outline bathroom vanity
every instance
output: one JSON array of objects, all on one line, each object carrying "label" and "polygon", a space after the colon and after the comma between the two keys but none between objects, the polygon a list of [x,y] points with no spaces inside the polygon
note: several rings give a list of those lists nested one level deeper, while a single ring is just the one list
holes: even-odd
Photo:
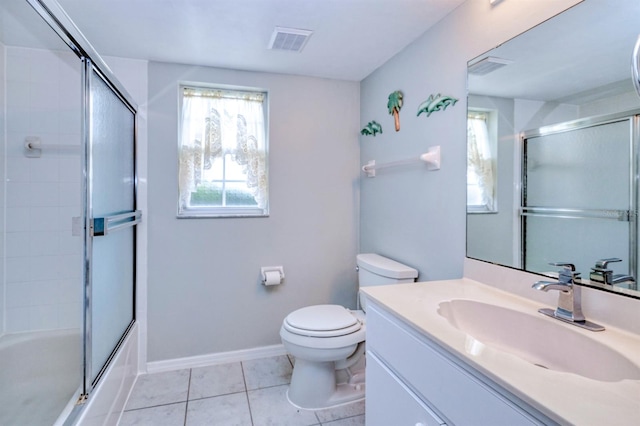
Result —
[{"label": "bathroom vanity", "polygon": [[623,425],[634,424],[640,417],[640,338],[634,334],[608,326],[605,331],[591,332],[539,314],[540,304],[469,279],[463,279],[366,288],[362,290],[367,295],[367,424],[372,426],[393,424],[412,425],[545,425],[564,424]]}]

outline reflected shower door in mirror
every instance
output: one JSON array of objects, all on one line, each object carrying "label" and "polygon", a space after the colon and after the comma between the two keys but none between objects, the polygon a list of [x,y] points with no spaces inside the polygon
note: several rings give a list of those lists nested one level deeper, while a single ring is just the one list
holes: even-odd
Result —
[{"label": "reflected shower door in mirror", "polygon": [[604,271],[596,271],[596,262],[605,259],[620,259],[608,262],[606,284],[635,289],[635,281],[629,278],[636,276],[637,254],[637,222],[633,213],[636,208],[633,179],[635,172],[632,161],[635,151],[633,129],[634,116],[615,118],[582,120],[524,133],[522,147],[522,170],[521,241],[522,267],[529,271],[545,273],[550,270],[549,264],[568,257],[585,279],[605,285]]},{"label": "reflected shower door in mirror", "polygon": [[[640,29],[635,21],[640,12],[640,2],[622,2],[613,9],[604,2],[586,0],[468,63],[468,174],[467,257],[543,274],[556,272],[549,262],[572,262],[582,274],[582,283],[640,298],[640,292],[634,290],[638,259],[637,202],[637,154],[640,102],[631,77],[630,63]],[[479,110],[488,117],[483,151],[478,149],[482,131],[476,130]]]}]

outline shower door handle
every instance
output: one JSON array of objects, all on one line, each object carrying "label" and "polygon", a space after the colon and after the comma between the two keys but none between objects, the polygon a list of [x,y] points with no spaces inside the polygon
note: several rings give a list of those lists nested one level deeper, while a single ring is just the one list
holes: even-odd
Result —
[{"label": "shower door handle", "polygon": [[97,218],[93,218],[91,221],[91,234],[94,236],[103,236],[114,231],[134,226],[141,222],[142,214],[140,210],[136,210],[129,212],[105,217]]},{"label": "shower door handle", "polygon": [[633,83],[638,94],[640,97],[640,56],[639,58],[640,52],[640,36],[639,36],[634,48],[632,56],[632,77]]}]

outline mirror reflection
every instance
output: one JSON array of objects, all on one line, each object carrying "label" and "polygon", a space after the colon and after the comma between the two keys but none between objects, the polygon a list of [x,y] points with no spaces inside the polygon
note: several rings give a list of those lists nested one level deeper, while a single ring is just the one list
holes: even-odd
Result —
[{"label": "mirror reflection", "polygon": [[613,8],[603,2],[587,0],[469,62],[468,80],[467,257],[552,276],[558,271],[550,262],[574,263],[583,284],[638,297],[638,227],[637,223],[638,173],[638,145],[640,125],[640,98],[631,78],[632,53],[640,32],[635,17],[640,16],[640,2],[622,2]]}]

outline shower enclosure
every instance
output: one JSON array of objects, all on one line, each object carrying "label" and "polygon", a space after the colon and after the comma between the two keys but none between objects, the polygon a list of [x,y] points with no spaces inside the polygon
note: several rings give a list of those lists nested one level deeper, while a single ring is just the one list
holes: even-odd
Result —
[{"label": "shower enclosure", "polygon": [[135,234],[140,215],[136,208],[135,136],[136,106],[99,57],[54,0],[11,0],[0,3],[0,156],[0,174],[5,178],[0,190],[1,281],[0,287],[0,425],[39,425],[72,423],[94,390],[135,321]]},{"label": "shower enclosure", "polygon": [[590,270],[599,259],[621,259],[613,264],[617,273],[637,277],[637,171],[638,124],[640,119],[638,111],[573,121],[526,132],[523,137],[522,192],[521,216],[522,268],[538,272],[549,272],[555,269],[549,262],[570,262],[588,279]]}]

